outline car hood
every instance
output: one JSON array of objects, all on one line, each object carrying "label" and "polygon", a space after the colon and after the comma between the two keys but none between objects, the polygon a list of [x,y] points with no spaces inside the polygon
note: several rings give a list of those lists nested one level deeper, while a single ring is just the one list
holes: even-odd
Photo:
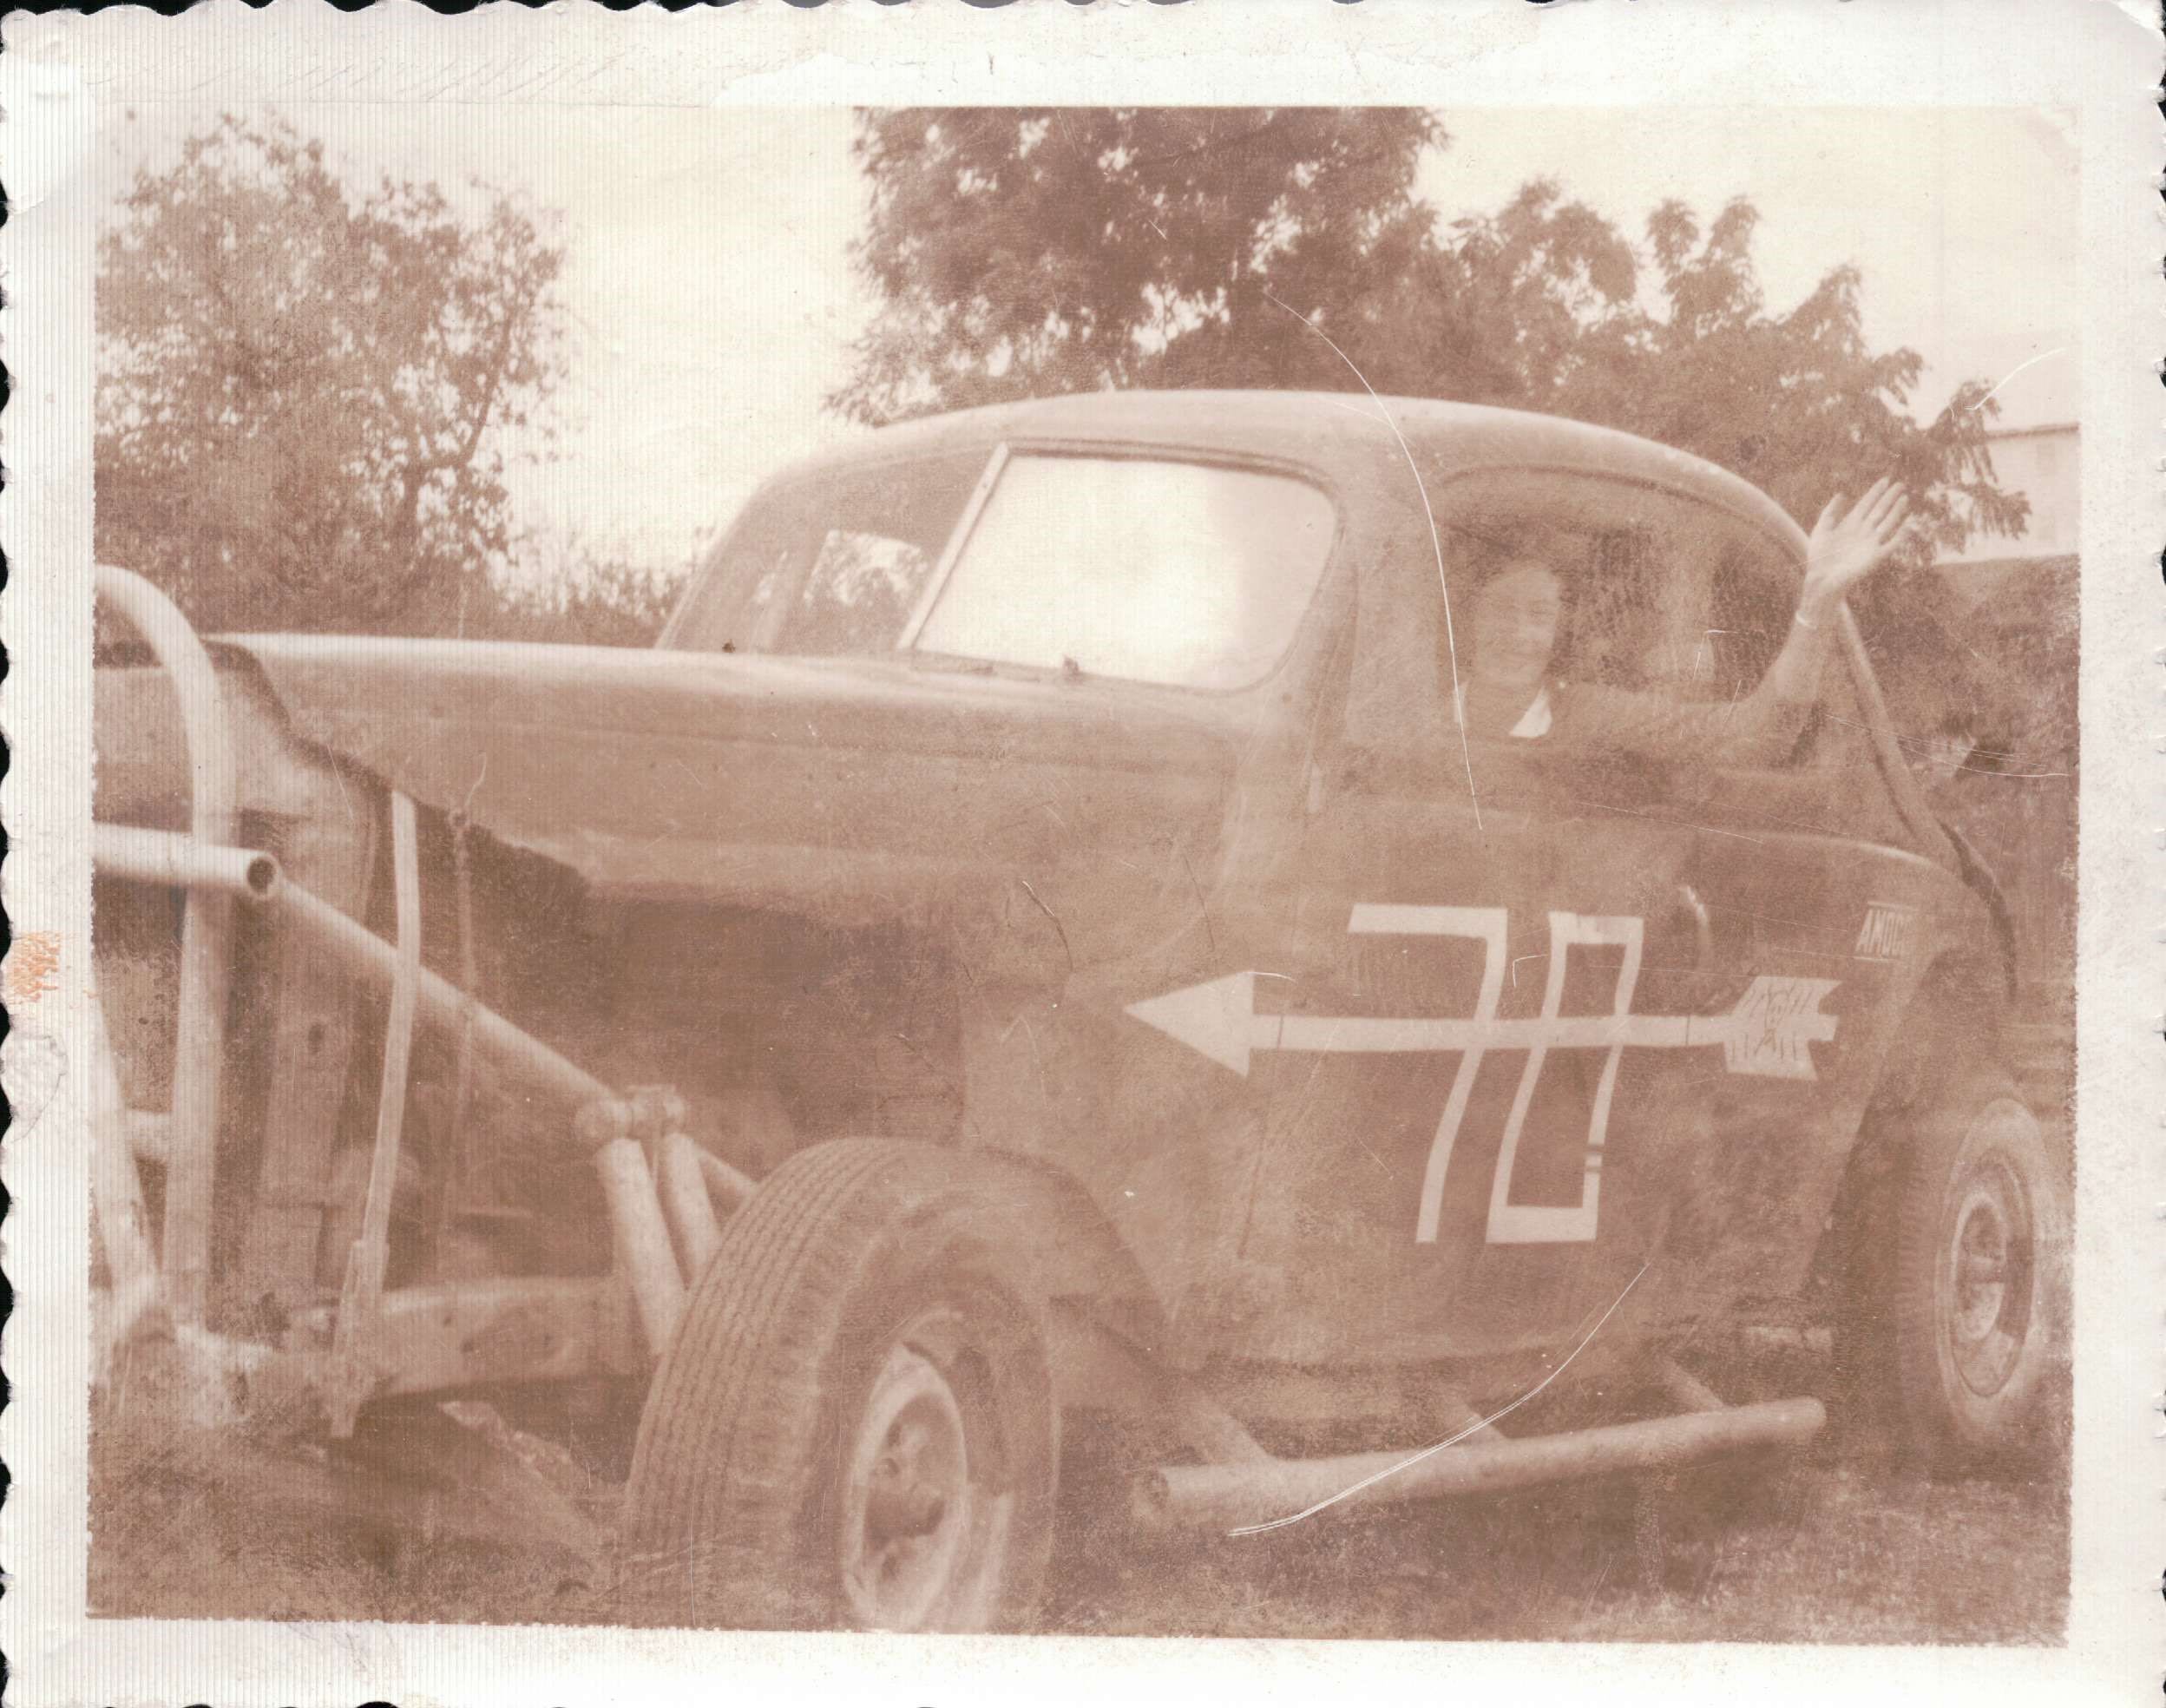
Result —
[{"label": "car hood", "polygon": [[739,888],[760,870],[849,867],[907,884],[914,864],[955,869],[1004,854],[1001,827],[1047,794],[1112,796],[1188,778],[1196,788],[1220,789],[1254,708],[1244,702],[1091,680],[1048,680],[922,667],[883,659],[814,660],[511,643],[252,634],[214,642],[229,661],[250,660],[296,735],[374,773],[391,786],[516,843],[556,856],[607,887],[675,890]]}]

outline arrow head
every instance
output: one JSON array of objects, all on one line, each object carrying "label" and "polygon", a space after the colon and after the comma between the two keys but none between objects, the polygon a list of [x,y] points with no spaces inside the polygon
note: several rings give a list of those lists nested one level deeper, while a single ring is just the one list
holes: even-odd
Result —
[{"label": "arrow head", "polygon": [[1729,1073],[1774,1078],[1811,1079],[1817,1078],[1808,1044],[1814,1041],[1830,1042],[1836,1036],[1836,1017],[1821,1012],[1821,1004],[1837,987],[1837,981],[1815,978],[1758,976],[1729,1017],[1723,1041],[1726,1069]]},{"label": "arrow head", "polygon": [[1253,1035],[1255,972],[1244,971],[1129,1005],[1125,1012],[1244,1077],[1249,1074],[1250,1047]]}]

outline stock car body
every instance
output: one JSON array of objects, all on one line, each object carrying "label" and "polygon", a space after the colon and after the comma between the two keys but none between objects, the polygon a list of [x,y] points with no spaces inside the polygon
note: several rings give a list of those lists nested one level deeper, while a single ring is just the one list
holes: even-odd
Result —
[{"label": "stock car body", "polygon": [[[317,1393],[328,1435],[477,1393],[529,1429],[628,1443],[627,1557],[660,1618],[970,1628],[1025,1622],[1047,1567],[1062,1436],[1125,1416],[1138,1522],[1260,1525],[1331,1499],[1428,1496],[1803,1442],[1825,1416],[1807,1396],[1726,1404],[1704,1378],[1746,1324],[1819,1330],[1946,1463],[2034,1449],[2057,1330],[2062,1185],[1995,1054],[2012,982],[2007,916],[1982,862],[1926,810],[1848,619],[1796,743],[1749,766],[1677,739],[1474,741],[1454,718],[1454,589],[1500,549],[1539,549],[1572,588],[1560,675],[1702,708],[1749,692],[1791,625],[1804,539],[1763,494],[1693,457],[1592,426],[1441,402],[1200,391],[1052,398],[891,427],[771,480],[719,542],[652,651],[312,636],[220,638],[190,673],[172,615],[129,576],[102,581],[166,662],[99,672],[100,962],[131,1173],[101,1201],[102,1225],[138,1222],[167,1307]],[[1502,1409],[1589,1378],[1610,1397],[1531,1435]],[[231,801],[202,801],[204,695],[231,751]],[[180,1043],[148,996],[179,986]]]}]

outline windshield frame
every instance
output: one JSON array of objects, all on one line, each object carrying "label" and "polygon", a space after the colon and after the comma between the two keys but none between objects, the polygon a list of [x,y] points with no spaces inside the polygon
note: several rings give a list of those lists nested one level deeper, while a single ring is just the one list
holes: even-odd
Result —
[{"label": "windshield frame", "polygon": [[962,552],[1014,453],[1006,440],[995,443],[949,533],[918,597],[898,634],[893,649],[899,654],[916,654],[917,641],[953,575]]}]

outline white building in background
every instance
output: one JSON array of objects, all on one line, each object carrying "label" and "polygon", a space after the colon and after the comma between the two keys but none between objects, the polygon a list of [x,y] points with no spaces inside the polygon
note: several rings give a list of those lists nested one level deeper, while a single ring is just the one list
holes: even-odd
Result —
[{"label": "white building in background", "polygon": [[2014,536],[1975,531],[1962,550],[1942,556],[1945,566],[1975,566],[2074,555],[2078,551],[2081,483],[2078,418],[2078,363],[2075,337],[2010,339],[1986,354],[1988,371],[2006,375],[1992,393],[1999,411],[1987,432],[1996,480],[2004,489],[2022,494],[2030,503],[2030,514],[2025,531]]},{"label": "white building in background", "polygon": [[2075,420],[1994,430],[1987,434],[1998,484],[2028,499],[2031,511],[2024,532],[2015,536],[1975,531],[1962,550],[1944,555],[1940,562],[1948,565],[1981,564],[2011,559],[2072,555],[2078,550],[2081,485],[2079,430]]}]

